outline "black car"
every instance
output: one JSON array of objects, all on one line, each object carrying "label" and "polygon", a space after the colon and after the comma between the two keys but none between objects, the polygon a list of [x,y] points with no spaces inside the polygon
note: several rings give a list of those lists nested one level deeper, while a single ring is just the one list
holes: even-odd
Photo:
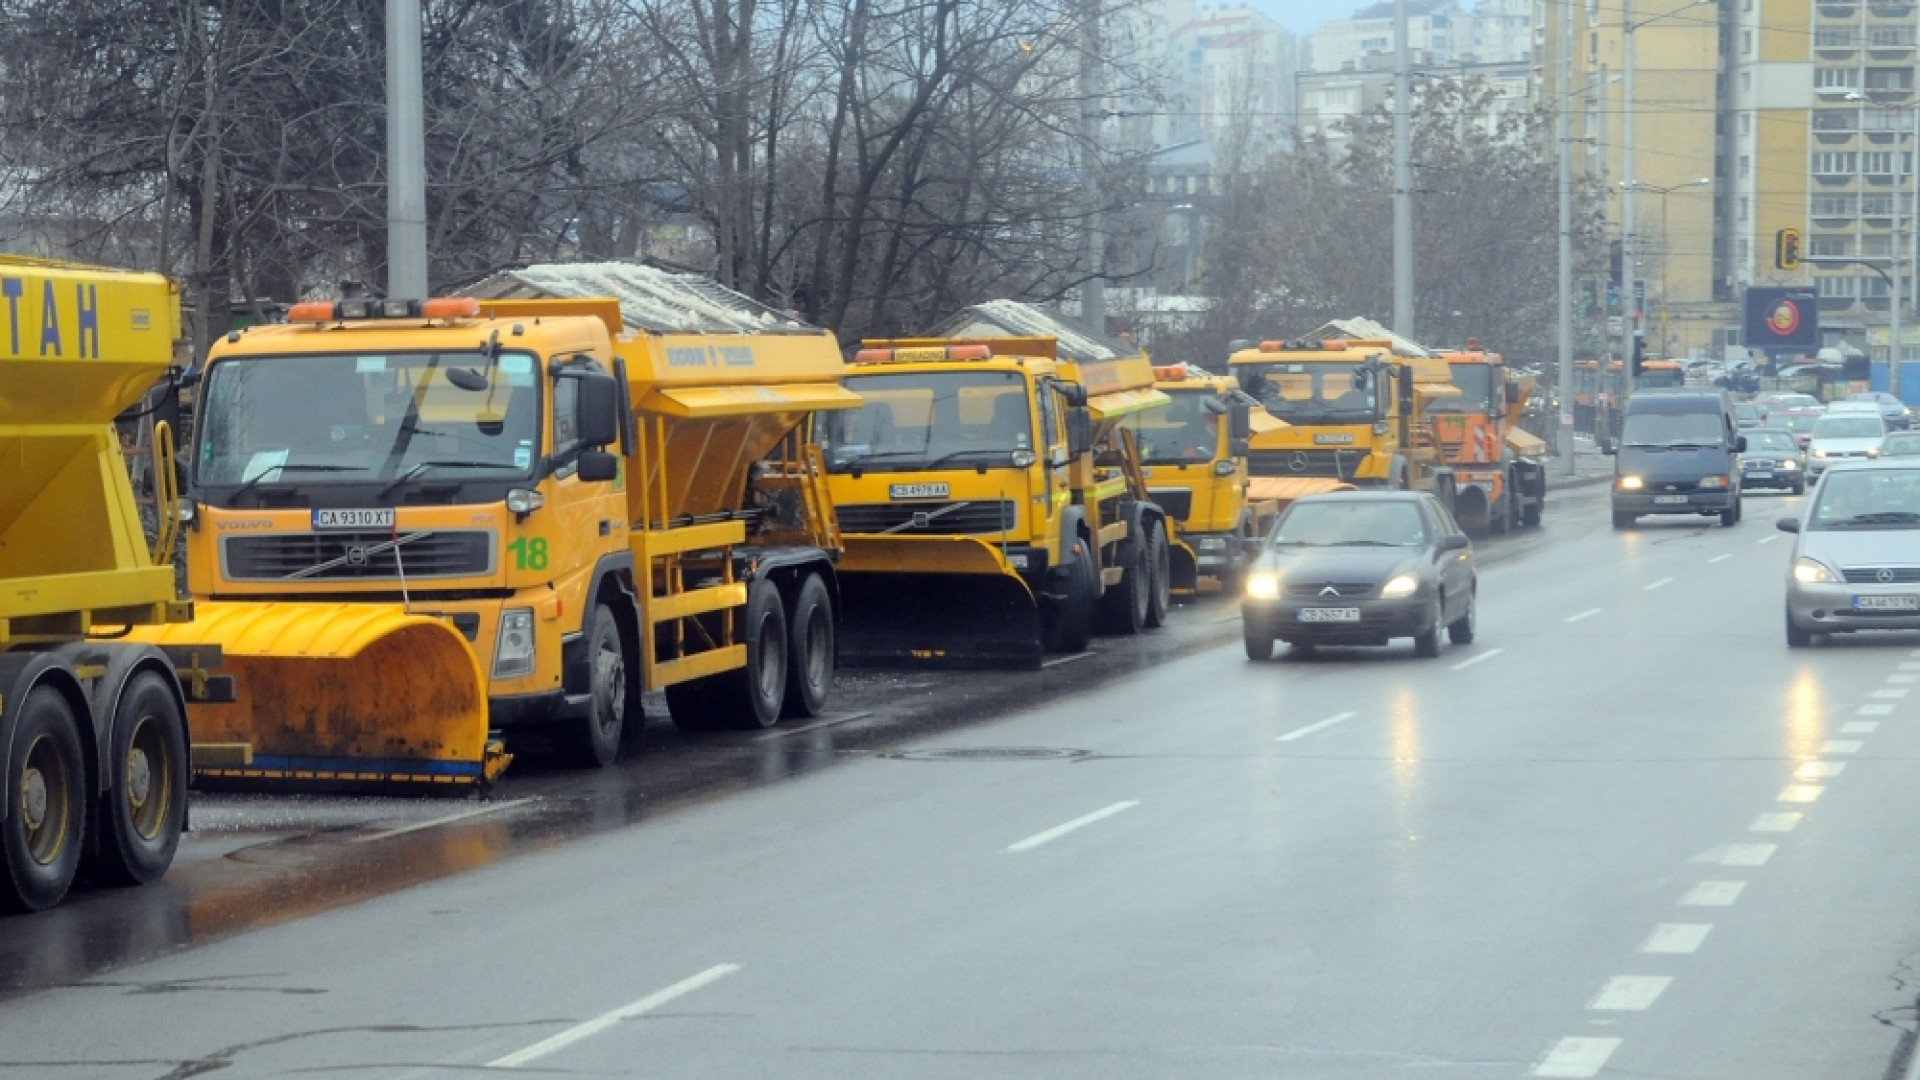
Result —
[{"label": "black car", "polygon": [[1247,573],[1242,608],[1244,641],[1249,660],[1269,659],[1275,639],[1307,652],[1317,645],[1385,645],[1394,637],[1412,637],[1419,657],[1438,656],[1443,628],[1455,645],[1473,641],[1477,585],[1470,540],[1441,502],[1426,493],[1382,491],[1331,493],[1300,498],[1281,513]]},{"label": "black car", "polygon": [[1783,429],[1762,428],[1745,430],[1746,450],[1740,455],[1742,492],[1751,488],[1785,489],[1796,495],[1804,493],[1806,485],[1806,454],[1790,431]]}]

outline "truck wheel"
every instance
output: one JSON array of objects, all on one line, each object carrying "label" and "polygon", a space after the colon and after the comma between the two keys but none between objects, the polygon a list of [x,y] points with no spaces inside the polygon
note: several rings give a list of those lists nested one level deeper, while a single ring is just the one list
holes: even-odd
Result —
[{"label": "truck wheel", "polygon": [[166,679],[152,671],[140,673],[128,682],[115,706],[108,765],[108,789],[100,803],[92,856],[87,860],[90,879],[125,885],[145,885],[162,877],[173,860],[184,821],[188,780],[185,720],[172,687]]},{"label": "truck wheel", "polygon": [[1539,490],[1533,490],[1527,497],[1521,516],[1521,524],[1525,527],[1537,527],[1541,524],[1544,496]]},{"label": "truck wheel", "polygon": [[836,655],[834,614],[829,591],[818,575],[808,573],[797,593],[789,618],[788,675],[782,715],[786,717],[818,717],[823,712],[834,678]]},{"label": "truck wheel", "polygon": [[1146,626],[1156,628],[1164,625],[1171,605],[1171,546],[1164,522],[1148,523],[1148,539],[1149,561],[1152,571],[1149,605],[1145,621]]},{"label": "truck wheel", "polygon": [[1134,635],[1145,627],[1151,601],[1152,585],[1150,567],[1146,560],[1146,542],[1148,538],[1144,533],[1120,544],[1119,564],[1123,570],[1121,581],[1103,591],[1100,598],[1099,628],[1103,633],[1115,635]]},{"label": "truck wheel", "polygon": [[747,655],[745,668],[711,677],[713,710],[709,715],[716,726],[744,730],[768,729],[778,723],[788,679],[788,621],[779,591],[769,579],[762,577],[750,583],[745,618],[738,624]]},{"label": "truck wheel", "polygon": [[39,687],[28,695],[15,716],[10,764],[4,787],[9,812],[0,829],[0,912],[25,913],[51,908],[66,895],[78,868],[85,831],[87,802],[84,792],[84,761],[74,711],[63,696],[49,687]]},{"label": "truck wheel", "polygon": [[1047,651],[1072,654],[1086,651],[1091,638],[1096,592],[1091,555],[1084,537],[1074,543],[1074,551],[1067,564],[1069,569],[1065,598],[1043,613],[1043,645]]},{"label": "truck wheel", "polygon": [[560,735],[560,750],[571,763],[584,768],[604,767],[613,763],[618,757],[627,712],[630,683],[628,671],[629,665],[617,620],[609,606],[596,605],[590,624],[588,654],[591,671],[591,699],[587,714],[567,723]]},{"label": "truck wheel", "polygon": [[1513,526],[1514,514],[1514,504],[1510,485],[1502,493],[1496,504],[1489,507],[1489,534],[1494,535],[1504,535],[1510,532]]}]

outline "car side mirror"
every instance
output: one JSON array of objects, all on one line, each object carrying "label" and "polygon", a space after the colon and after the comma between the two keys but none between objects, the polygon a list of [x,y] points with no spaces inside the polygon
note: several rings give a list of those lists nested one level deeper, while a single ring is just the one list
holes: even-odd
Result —
[{"label": "car side mirror", "polygon": [[1442,554],[1450,552],[1469,550],[1471,546],[1470,538],[1462,533],[1454,533],[1443,538],[1440,544],[1439,550]]},{"label": "car side mirror", "polygon": [[[1083,405],[1069,407],[1066,419],[1067,423],[1068,448],[1071,455],[1077,456],[1091,451],[1093,447],[1092,425],[1089,410]],[[1084,400],[1084,390],[1081,391]]]},{"label": "car side mirror", "polygon": [[575,412],[576,421],[575,430],[580,444],[589,447],[601,447],[616,443],[620,437],[620,406],[618,382],[613,376],[598,372],[583,372],[562,376],[578,380],[578,393]]},{"label": "car side mirror", "polygon": [[1235,437],[1230,440],[1229,448],[1231,456],[1237,458],[1247,457],[1250,453],[1250,440],[1242,437]]},{"label": "car side mirror", "polygon": [[1599,448],[1601,453],[1606,456],[1612,456],[1616,454],[1616,447],[1611,441],[1599,443]]},{"label": "car side mirror", "polygon": [[1263,537],[1242,537],[1240,543],[1243,551],[1249,555],[1258,555],[1263,549],[1266,542]]},{"label": "car side mirror", "polygon": [[1734,445],[1734,452],[1739,453],[1745,453],[1748,449],[1748,439],[1744,436],[1737,436]]},{"label": "car side mirror", "polygon": [[1801,529],[1800,520],[1796,517],[1781,517],[1776,522],[1776,528],[1781,531],[1791,533],[1799,533]]},{"label": "car side mirror", "polygon": [[610,482],[617,478],[619,470],[619,460],[614,454],[602,451],[588,451],[580,454],[577,460],[577,478],[583,482]]},{"label": "car side mirror", "polygon": [[1087,403],[1087,391],[1084,385],[1076,383],[1063,383],[1058,385],[1069,406],[1075,408],[1083,408]]},{"label": "car side mirror", "polygon": [[1237,440],[1249,440],[1252,434],[1251,411],[1249,403],[1242,399],[1237,398],[1230,403],[1228,413],[1230,438]]}]

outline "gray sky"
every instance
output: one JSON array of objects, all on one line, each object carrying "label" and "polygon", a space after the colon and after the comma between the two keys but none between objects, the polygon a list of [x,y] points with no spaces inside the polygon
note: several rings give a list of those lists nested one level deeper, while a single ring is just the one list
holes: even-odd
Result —
[{"label": "gray sky", "polygon": [[1250,5],[1264,11],[1283,25],[1297,33],[1310,33],[1319,22],[1346,17],[1358,8],[1365,5],[1365,0],[1250,0]]}]

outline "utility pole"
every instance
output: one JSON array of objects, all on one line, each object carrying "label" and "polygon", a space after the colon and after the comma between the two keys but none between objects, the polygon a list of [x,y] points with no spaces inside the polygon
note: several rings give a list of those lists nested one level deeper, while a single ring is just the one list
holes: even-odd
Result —
[{"label": "utility pole", "polygon": [[1097,150],[1104,118],[1105,102],[1100,69],[1102,53],[1101,0],[1083,0],[1078,78],[1082,105],[1082,138],[1081,167],[1086,217],[1085,231],[1088,278],[1081,287],[1081,315],[1083,323],[1098,334],[1106,334],[1106,307],[1104,289],[1104,234],[1102,193],[1098,172],[1099,156]]},{"label": "utility pole", "polygon": [[424,298],[428,295],[422,55],[422,0],[386,0],[387,95],[386,140],[388,175],[388,278],[386,295],[390,298]]},{"label": "utility pole", "polygon": [[1634,110],[1635,98],[1635,25],[1633,21],[1632,0],[1622,0],[1623,50],[1623,105],[1621,222],[1622,230],[1621,294],[1624,314],[1621,339],[1623,374],[1620,401],[1622,411],[1633,390],[1632,358],[1640,313],[1634,287],[1637,264],[1634,199],[1637,183],[1636,179]]},{"label": "utility pole", "polygon": [[1393,219],[1393,329],[1396,334],[1409,340],[1417,340],[1415,315],[1410,110],[1411,79],[1407,0],[1393,0],[1395,48],[1393,132],[1394,174]]},{"label": "utility pole", "polygon": [[[1889,348],[1888,391],[1897,399],[1901,399],[1901,369],[1903,357],[1902,326],[1902,199],[1900,190],[1905,174],[1912,171],[1904,167],[1904,155],[1897,143],[1894,150],[1895,185],[1892,200],[1892,211],[1889,277]],[[1915,150],[1920,152],[1920,144],[1916,144]]]},{"label": "utility pole", "polygon": [[1573,102],[1571,53],[1573,45],[1572,21],[1574,13],[1574,0],[1565,0],[1559,6],[1560,30],[1558,135],[1559,143],[1558,184],[1558,302],[1559,307],[1557,384],[1560,399],[1557,447],[1565,474],[1575,473],[1575,451],[1572,385],[1573,375],[1572,169],[1571,115]]}]

